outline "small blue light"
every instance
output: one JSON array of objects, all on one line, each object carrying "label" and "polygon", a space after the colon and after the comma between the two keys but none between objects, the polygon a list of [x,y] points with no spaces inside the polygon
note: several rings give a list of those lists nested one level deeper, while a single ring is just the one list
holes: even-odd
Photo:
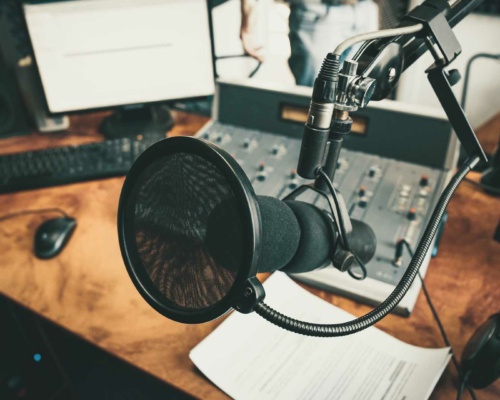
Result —
[{"label": "small blue light", "polygon": [[41,354],[37,353],[36,352],[33,356],[34,361],[36,362],[40,362],[42,358]]}]

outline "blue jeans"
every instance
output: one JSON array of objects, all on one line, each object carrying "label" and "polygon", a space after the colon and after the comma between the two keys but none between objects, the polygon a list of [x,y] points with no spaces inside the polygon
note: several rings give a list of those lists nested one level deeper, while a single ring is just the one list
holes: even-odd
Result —
[{"label": "blue jeans", "polygon": [[[291,48],[291,56],[289,60],[289,65],[298,85],[312,86],[323,61],[326,55],[334,50],[341,42],[350,37],[365,32],[378,30],[378,6],[371,0],[365,0],[353,5],[331,6],[318,4],[312,5],[294,4],[290,5],[289,30],[289,36]],[[343,60],[351,51],[346,51],[343,55]]]}]

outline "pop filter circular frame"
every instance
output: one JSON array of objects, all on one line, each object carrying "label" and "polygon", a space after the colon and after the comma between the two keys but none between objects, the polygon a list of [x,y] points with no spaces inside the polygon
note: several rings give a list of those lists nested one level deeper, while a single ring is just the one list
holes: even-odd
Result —
[{"label": "pop filter circular frame", "polygon": [[[125,180],[120,197],[118,213],[118,232],[121,251],[128,272],[136,288],[146,301],[157,311],[168,318],[185,323],[199,323],[206,322],[221,316],[237,306],[241,299],[241,294],[256,275],[258,258],[260,253],[261,227],[260,212],[254,191],[245,173],[236,161],[225,151],[204,140],[188,137],[173,137],[157,142],[145,151],[134,163]],[[213,170],[219,180],[223,180],[232,193],[241,225],[241,261],[230,285],[220,299],[211,304],[199,307],[185,307],[168,298],[153,281],[153,278],[140,252],[136,224],[137,210],[141,208],[139,194],[146,181],[164,165],[176,160],[175,156],[196,161],[192,163],[194,168]],[[198,186],[204,184],[189,176],[189,181],[182,180],[182,187],[193,188],[193,196],[200,191]],[[157,182],[152,181],[154,189],[147,194],[156,194],[162,190],[156,187]],[[166,170],[171,179],[175,179],[175,171]],[[197,203],[198,208],[205,205],[201,198]],[[167,199],[160,193],[160,200]],[[174,281],[171,286],[176,286]],[[205,254],[203,260],[207,259]]]}]

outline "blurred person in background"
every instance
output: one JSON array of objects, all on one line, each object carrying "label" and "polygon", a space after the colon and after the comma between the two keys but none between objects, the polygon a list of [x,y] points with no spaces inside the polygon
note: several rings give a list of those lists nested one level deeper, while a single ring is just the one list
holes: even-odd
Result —
[{"label": "blurred person in background", "polygon": [[[378,30],[379,24],[379,14],[377,4],[372,0],[289,0],[290,7],[289,26],[289,37],[291,49],[291,55],[288,61],[289,66],[295,78],[297,85],[312,86],[323,61],[328,52],[332,52],[338,44],[348,38],[361,33]],[[241,0],[242,21],[240,35],[245,52],[260,61],[264,60],[263,49],[255,45],[254,38],[254,31],[257,16],[254,11],[257,0]],[[342,61],[352,50],[344,53],[342,57]]]}]

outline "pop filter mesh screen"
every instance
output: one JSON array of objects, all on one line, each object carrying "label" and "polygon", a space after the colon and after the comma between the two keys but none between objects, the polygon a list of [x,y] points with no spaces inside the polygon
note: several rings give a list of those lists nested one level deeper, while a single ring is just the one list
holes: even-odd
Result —
[{"label": "pop filter mesh screen", "polygon": [[[242,234],[236,235],[239,239],[231,241],[232,254],[239,254],[231,268],[223,267],[215,261],[205,243],[208,220],[213,209],[222,202],[238,206],[230,184],[218,168],[206,159],[194,154],[182,153],[174,153],[166,156],[154,162],[145,169],[135,184],[136,188],[134,224],[135,239],[141,263],[157,290],[176,307],[188,310],[201,310],[212,306],[225,297],[233,285],[242,264]],[[240,215],[235,215],[232,222],[234,231],[241,233],[243,224]]]}]

